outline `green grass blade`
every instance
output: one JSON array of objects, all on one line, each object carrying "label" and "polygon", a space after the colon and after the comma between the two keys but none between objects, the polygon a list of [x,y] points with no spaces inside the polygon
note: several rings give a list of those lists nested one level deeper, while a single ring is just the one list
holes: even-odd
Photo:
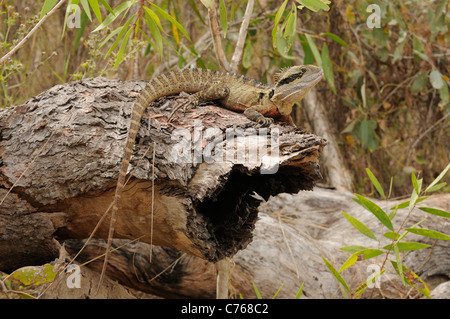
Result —
[{"label": "green grass blade", "polygon": [[256,295],[257,299],[262,299],[262,297],[254,282],[252,282],[253,287]]},{"label": "green grass blade", "polygon": [[114,67],[115,70],[119,65],[123,58],[123,54],[129,39],[131,33],[133,29],[134,28],[129,28],[129,29],[123,39],[120,47],[119,50]]},{"label": "green grass blade", "polygon": [[277,291],[272,298],[272,299],[276,299],[276,297],[281,290],[284,285],[284,282]]},{"label": "green grass blade", "polygon": [[304,282],[303,282],[300,288],[295,297],[295,299],[300,299],[304,285]]},{"label": "green grass blade", "polygon": [[102,18],[100,8],[97,0],[89,0],[90,8],[91,6],[92,10],[100,23],[102,23]]}]

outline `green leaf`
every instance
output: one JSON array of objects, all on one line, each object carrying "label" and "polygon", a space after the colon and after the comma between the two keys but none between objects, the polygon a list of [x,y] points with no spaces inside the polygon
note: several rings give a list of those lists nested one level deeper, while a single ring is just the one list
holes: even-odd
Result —
[{"label": "green leaf", "polygon": [[360,121],[359,126],[359,133],[357,137],[365,148],[371,151],[373,151],[377,148],[378,144],[378,141],[375,134],[375,131],[377,127],[377,123],[373,120],[366,120],[364,119]]},{"label": "green leaf", "polygon": [[160,22],[158,17],[151,9],[144,7],[144,8],[146,12],[144,18],[148,27],[156,42],[155,50],[162,56],[163,46],[163,39],[161,33],[159,28],[158,30],[158,25],[160,25]]},{"label": "green leaf", "polygon": [[275,16],[274,24],[274,28],[272,30],[272,40],[274,48],[277,48],[277,39],[278,25],[283,14],[288,1],[289,0],[285,0],[278,10]]},{"label": "green leaf", "polygon": [[361,222],[357,219],[350,215],[342,211],[342,213],[347,220],[359,231],[366,236],[372,239],[377,240],[377,239],[371,230]]},{"label": "green leaf", "polygon": [[433,70],[430,74],[429,76],[430,82],[434,89],[440,90],[445,84],[444,79],[443,81],[442,74],[437,70]]},{"label": "green leaf", "polygon": [[74,53],[78,46],[82,36],[83,36],[85,29],[87,25],[88,18],[86,13],[83,10],[83,12],[81,15],[80,24],[80,28],[77,28],[77,31],[75,36],[73,50]]},{"label": "green leaf", "polygon": [[416,203],[419,195],[417,193],[415,189],[413,189],[412,192],[409,204],[409,211],[411,211]]},{"label": "green leaf", "polygon": [[310,35],[309,34],[305,34],[306,39],[313,54],[317,64],[317,66],[322,67],[322,61],[321,56],[317,47],[314,42],[314,41]]},{"label": "green leaf", "polygon": [[398,240],[399,236],[399,234],[398,233],[394,231],[389,231],[391,232],[387,232],[383,234],[383,236],[389,239],[394,240]]},{"label": "green leaf", "polygon": [[331,33],[322,33],[319,35],[323,35],[328,37],[345,47],[348,47],[348,45],[345,41],[335,34]]},{"label": "green leaf", "polygon": [[136,3],[136,0],[131,0],[133,1],[127,1],[122,3],[114,9],[112,13],[108,15],[102,23],[95,29],[91,32],[96,32],[101,30],[110,25],[121,13],[129,8],[135,3]]},{"label": "green leaf", "polygon": [[102,18],[101,13],[98,2],[97,0],[89,0],[90,8],[91,6],[92,10],[96,16],[99,22],[102,23]]},{"label": "green leaf", "polygon": [[38,19],[41,19],[57,4],[58,0],[45,0],[44,4],[41,11],[40,18]]},{"label": "green leaf", "polygon": [[108,11],[109,12],[113,14],[114,14],[113,10],[105,0],[99,0],[102,4]]},{"label": "green leaf", "polygon": [[[122,39],[128,30],[134,16],[133,14],[132,18],[131,16],[122,27],[118,27],[120,28],[120,31],[116,39],[106,54],[106,57],[108,57]],[[132,29],[131,27],[130,30]]]},{"label": "green leaf", "polygon": [[428,213],[431,214],[443,217],[450,218],[450,212],[445,211],[433,208],[427,207],[419,207],[419,209]]},{"label": "green leaf", "polygon": [[399,252],[398,246],[396,245],[393,246],[396,259],[396,263],[398,268],[396,270],[400,277],[402,282],[404,286],[405,284],[405,280],[403,272],[401,270],[402,265],[401,258]]},{"label": "green leaf", "polygon": [[427,84],[428,80],[427,78],[428,72],[425,71],[425,72],[420,73],[413,82],[411,86],[411,92],[414,94],[416,94],[422,91],[423,91]]},{"label": "green leaf", "polygon": [[436,184],[444,177],[450,168],[450,162],[447,166],[439,175],[426,189],[425,192],[427,192]]},{"label": "green leaf", "polygon": [[129,37],[133,29],[134,28],[129,28],[129,29],[125,35],[120,47],[119,50],[114,67],[115,70],[119,65],[123,58],[123,53],[125,49],[128,42]]},{"label": "green leaf", "polygon": [[252,65],[251,63],[253,56],[252,51],[253,53],[253,50],[252,45],[250,40],[247,40],[247,42],[243,53],[242,64],[245,69],[249,69]]},{"label": "green leaf", "polygon": [[303,49],[304,55],[303,65],[313,64],[314,62],[314,57],[309,45],[308,44],[306,38],[301,34],[299,34],[300,43],[301,43]]},{"label": "green leaf", "polygon": [[156,11],[173,24],[174,24],[177,29],[181,32],[182,32],[185,37],[190,41],[192,40],[190,38],[183,26],[170,15],[167,13],[162,9],[153,3],[151,2],[148,3],[156,10]]},{"label": "green leaf", "polygon": [[369,178],[376,189],[382,198],[382,199],[386,199],[386,197],[383,189],[380,184],[378,180],[375,176],[368,167],[367,169],[366,167],[366,172],[369,177]]},{"label": "green leaf", "polygon": [[351,292],[347,284],[344,279],[334,267],[323,257],[322,258],[327,267],[333,275],[342,285],[348,292]]},{"label": "green leaf", "polygon": [[[392,210],[405,208],[409,206],[410,202],[410,200],[408,200],[390,208]],[[419,203],[419,202],[423,201],[429,197],[419,197],[415,202],[415,204]]]},{"label": "green leaf", "polygon": [[[407,284],[412,287],[419,291],[426,296],[426,297],[431,298],[429,289],[428,288],[425,283],[420,277],[403,265],[399,265],[396,261],[391,261],[391,263],[398,274],[405,280],[406,284]],[[422,284],[423,288],[420,288],[416,282],[417,281],[418,281]]]},{"label": "green leaf", "polygon": [[[431,245],[415,242],[399,242],[395,245],[397,245],[399,251],[410,251],[424,249],[430,247],[431,247]],[[388,251],[391,245],[390,244],[385,246],[382,248]]]},{"label": "green leaf", "polygon": [[384,252],[378,249],[365,249],[356,252],[351,255],[344,263],[339,270],[339,272],[341,272],[355,263],[356,261],[361,260],[365,260],[384,254]]},{"label": "green leaf", "polygon": [[227,12],[224,0],[220,0],[219,3],[219,12],[222,30],[223,30],[223,37],[226,38],[227,32]]},{"label": "green leaf", "polygon": [[335,81],[333,71],[331,57],[330,59],[328,48],[326,44],[324,44],[322,48],[321,55],[322,62],[322,66],[324,73],[325,78],[330,87],[335,94],[336,94]]},{"label": "green leaf", "polygon": [[328,11],[330,9],[329,6],[322,1],[320,0],[295,0],[304,6],[312,11],[316,12],[320,10]]},{"label": "green leaf", "polygon": [[377,205],[368,199],[360,195],[356,194],[355,195],[358,199],[357,203],[359,203],[373,214],[377,218],[379,219],[381,223],[387,227],[389,229],[393,231],[394,229],[390,219],[389,218],[383,210]]},{"label": "green leaf", "polygon": [[340,248],[340,250],[353,254],[356,252],[361,251],[367,249],[367,247],[358,245],[351,245],[349,246],[345,246]]},{"label": "green leaf", "polygon": [[450,240],[450,236],[447,235],[440,232],[428,229],[420,228],[406,228],[406,230],[411,233],[412,233],[426,237],[437,239],[446,240]]},{"label": "green leaf", "polygon": [[90,12],[90,8],[89,5],[88,0],[80,0],[81,4],[83,8],[83,10],[86,14],[90,21],[92,21],[92,17]]}]

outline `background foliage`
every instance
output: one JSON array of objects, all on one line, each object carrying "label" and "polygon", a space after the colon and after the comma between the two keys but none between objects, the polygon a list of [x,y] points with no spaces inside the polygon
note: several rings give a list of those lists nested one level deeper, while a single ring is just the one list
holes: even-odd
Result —
[{"label": "background foliage", "polygon": [[[318,0],[258,0],[255,4],[238,71],[264,82],[270,82],[279,68],[301,63],[321,65],[327,78],[318,87],[319,96],[327,107],[329,119],[353,179],[355,192],[378,196],[367,176],[361,173],[368,166],[384,185],[389,183],[393,175],[392,196],[408,195],[409,189],[404,187],[413,170],[426,181],[432,181],[450,160],[449,95],[449,3],[445,0],[426,1],[406,0],[379,1],[375,0],[326,1]],[[208,8],[212,1],[177,0],[143,1],[97,0],[69,0],[54,13],[14,56],[0,66],[0,103],[3,107],[20,104],[53,85],[95,76],[124,79],[146,79],[170,69],[194,66],[215,69],[223,68],[215,53],[208,20]],[[40,19],[56,4],[58,0],[25,1],[3,0],[0,4],[0,56],[4,55],[24,37]],[[220,0],[218,8],[224,51],[228,61],[233,54],[247,3],[243,0]],[[295,119],[298,125],[308,128],[308,118],[301,108],[296,108]],[[367,7],[376,3],[380,9],[378,21]]]}]

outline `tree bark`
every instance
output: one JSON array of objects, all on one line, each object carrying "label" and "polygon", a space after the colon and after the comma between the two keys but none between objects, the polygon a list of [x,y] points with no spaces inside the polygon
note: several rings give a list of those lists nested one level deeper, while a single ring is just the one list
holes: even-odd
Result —
[{"label": "tree bark", "polygon": [[[130,167],[131,180],[125,188],[120,204],[115,238],[137,239],[155,245],[174,248],[212,262],[231,257],[250,243],[260,201],[278,193],[312,189],[315,180],[319,179],[318,158],[325,142],[322,138],[288,126],[273,126],[269,129],[259,128],[240,114],[210,105],[188,110],[185,116],[181,113],[172,124],[166,121],[174,102],[169,99],[162,99],[149,108],[143,119]],[[98,78],[55,86],[22,105],[1,111],[0,128],[0,199],[2,203],[0,207],[0,269],[14,269],[26,263],[40,263],[58,252],[52,240],[80,239],[87,238],[112,202],[115,184],[124,149],[130,112],[134,101],[145,82],[123,82]],[[95,234],[96,238],[106,238],[109,222],[103,222]]]}]

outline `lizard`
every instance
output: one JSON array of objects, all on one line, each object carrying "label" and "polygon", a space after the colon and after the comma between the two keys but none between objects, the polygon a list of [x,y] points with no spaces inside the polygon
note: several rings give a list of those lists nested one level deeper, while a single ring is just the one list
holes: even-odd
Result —
[{"label": "lizard", "polygon": [[[274,77],[275,83],[271,85],[262,83],[242,75],[219,72],[208,69],[187,69],[171,71],[160,75],[148,82],[137,98],[133,106],[126,144],[112,205],[112,210],[106,250],[99,286],[105,273],[113,236],[119,202],[125,183],[127,172],[141,119],[148,105],[160,97],[178,94],[182,92],[191,93],[182,105],[191,105],[195,106],[202,102],[217,100],[222,107],[237,112],[241,112],[249,119],[264,126],[269,126],[274,120],[294,125],[290,115],[294,104],[302,99],[323,77],[323,72],[321,68],[313,65],[301,65],[280,70]],[[173,114],[181,105],[172,112],[168,119],[170,121]]]}]

